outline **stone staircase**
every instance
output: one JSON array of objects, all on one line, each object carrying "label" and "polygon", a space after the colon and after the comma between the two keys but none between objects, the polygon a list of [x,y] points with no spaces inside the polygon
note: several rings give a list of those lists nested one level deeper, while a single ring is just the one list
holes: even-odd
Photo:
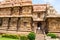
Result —
[{"label": "stone staircase", "polygon": [[36,39],[34,40],[44,40],[44,35],[42,34],[36,34]]}]

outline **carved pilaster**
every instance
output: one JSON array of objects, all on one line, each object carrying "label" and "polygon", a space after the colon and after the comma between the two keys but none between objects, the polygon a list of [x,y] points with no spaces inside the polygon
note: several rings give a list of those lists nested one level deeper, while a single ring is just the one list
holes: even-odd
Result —
[{"label": "carved pilaster", "polygon": [[10,19],[9,17],[7,29],[7,31],[10,27],[11,17]]},{"label": "carved pilaster", "polygon": [[17,31],[18,31],[20,27],[20,23],[19,22],[20,18],[18,18],[17,23]]}]

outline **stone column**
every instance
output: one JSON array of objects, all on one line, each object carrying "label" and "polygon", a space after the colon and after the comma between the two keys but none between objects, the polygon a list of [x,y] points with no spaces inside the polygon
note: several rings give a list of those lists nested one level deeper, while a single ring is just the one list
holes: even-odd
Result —
[{"label": "stone column", "polygon": [[37,31],[37,23],[35,21],[33,24],[34,29],[33,27],[33,29],[36,34]]}]

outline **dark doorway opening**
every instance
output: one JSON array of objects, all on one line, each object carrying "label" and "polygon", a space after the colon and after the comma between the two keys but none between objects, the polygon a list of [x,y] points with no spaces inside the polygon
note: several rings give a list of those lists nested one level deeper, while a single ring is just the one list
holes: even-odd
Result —
[{"label": "dark doorway opening", "polygon": [[43,33],[42,24],[43,23],[39,22],[37,24],[37,33]]},{"label": "dark doorway opening", "polygon": [[37,27],[41,27],[42,25],[39,21],[37,24]]}]

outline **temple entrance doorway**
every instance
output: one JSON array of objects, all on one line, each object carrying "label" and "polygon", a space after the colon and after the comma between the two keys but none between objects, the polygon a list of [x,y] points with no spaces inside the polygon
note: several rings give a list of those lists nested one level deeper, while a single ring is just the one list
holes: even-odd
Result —
[{"label": "temple entrance doorway", "polygon": [[37,24],[37,28],[36,32],[39,34],[42,34],[43,33],[42,24],[43,23],[39,22]]}]

